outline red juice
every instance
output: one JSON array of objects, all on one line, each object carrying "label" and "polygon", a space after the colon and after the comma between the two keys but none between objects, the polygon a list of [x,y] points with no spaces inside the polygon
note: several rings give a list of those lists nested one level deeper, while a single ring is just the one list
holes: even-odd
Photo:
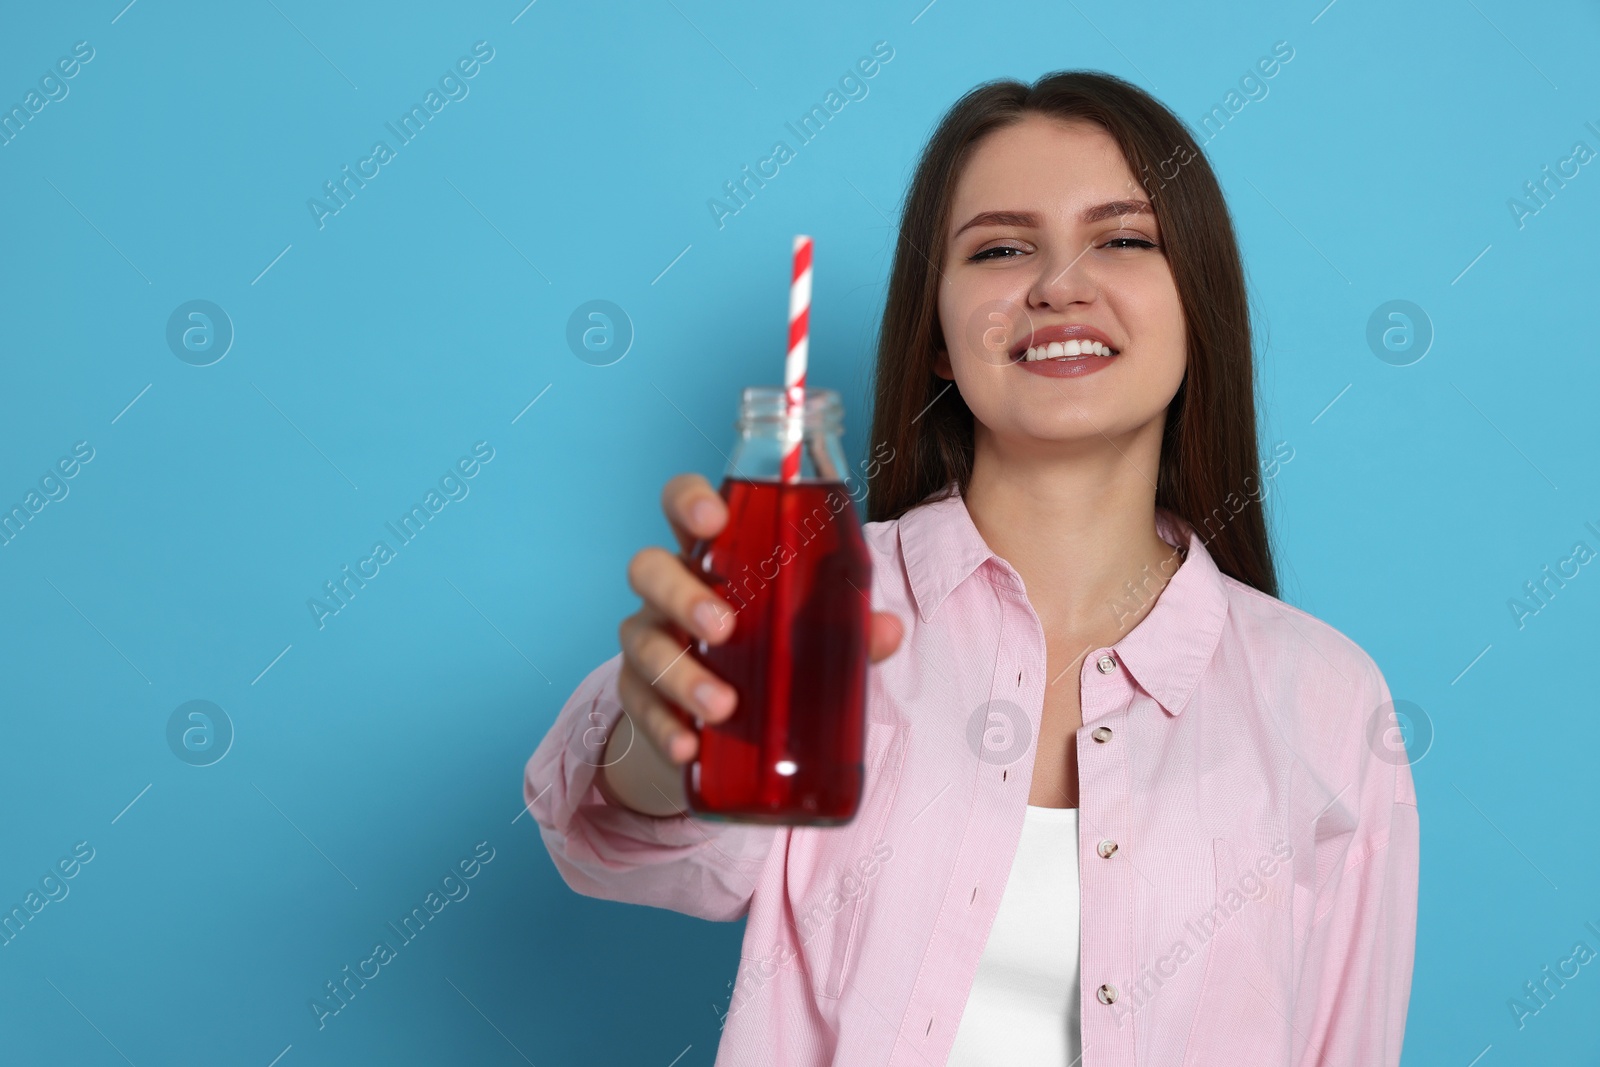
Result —
[{"label": "red juice", "polygon": [[731,821],[823,826],[847,823],[854,817],[861,797],[870,615],[871,561],[851,497],[842,481],[759,481],[727,477],[720,490],[729,507],[729,523],[715,539],[694,545],[689,567],[736,611],[732,635],[718,646],[695,640],[689,653],[736,690],[738,698],[732,717],[721,723],[698,726],[699,754],[683,771],[690,809],[697,815]]}]

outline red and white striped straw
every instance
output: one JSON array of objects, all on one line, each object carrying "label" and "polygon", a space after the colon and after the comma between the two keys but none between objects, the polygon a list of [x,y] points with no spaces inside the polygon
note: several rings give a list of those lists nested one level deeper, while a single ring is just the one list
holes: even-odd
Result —
[{"label": "red and white striped straw", "polygon": [[793,483],[799,480],[803,434],[803,419],[808,348],[809,319],[812,285],[812,237],[801,235],[794,238],[792,277],[790,294],[788,347],[785,372],[786,414],[785,427],[785,442],[781,470],[783,483]]}]

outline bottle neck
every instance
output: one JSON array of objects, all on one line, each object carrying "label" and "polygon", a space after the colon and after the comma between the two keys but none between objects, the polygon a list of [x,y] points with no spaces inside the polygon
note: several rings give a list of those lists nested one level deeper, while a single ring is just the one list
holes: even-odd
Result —
[{"label": "bottle neck", "polygon": [[[730,456],[725,476],[753,481],[780,481],[782,477],[782,461],[787,442],[781,423],[771,426],[757,426],[743,431]],[[844,483],[851,473],[844,455],[840,431],[816,426],[805,426],[799,442],[800,461],[799,480],[803,482]]]},{"label": "bottle neck", "polygon": [[803,409],[791,415],[783,389],[774,387],[751,387],[744,390],[737,427],[739,434],[724,477],[753,481],[782,481],[783,457],[793,441],[799,443],[799,482],[842,483],[849,481],[850,471],[842,446],[842,407],[836,391],[821,389],[806,392]]}]

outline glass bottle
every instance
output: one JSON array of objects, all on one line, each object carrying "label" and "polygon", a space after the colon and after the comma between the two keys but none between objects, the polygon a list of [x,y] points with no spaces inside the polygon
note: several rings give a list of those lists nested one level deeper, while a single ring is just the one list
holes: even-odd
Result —
[{"label": "glass bottle", "polygon": [[684,788],[693,814],[728,821],[820,826],[841,825],[853,819],[861,798],[870,616],[871,561],[853,499],[850,471],[841,447],[842,405],[834,390],[808,390],[800,417],[801,463],[798,482],[780,480],[787,420],[782,387],[747,387],[743,392],[735,443],[719,490],[729,509],[729,522],[714,539],[697,541],[688,554],[689,568],[735,610],[733,633],[719,646],[693,639],[689,652],[738,693],[734,714],[718,725],[679,713],[699,734],[698,756],[684,767]]}]

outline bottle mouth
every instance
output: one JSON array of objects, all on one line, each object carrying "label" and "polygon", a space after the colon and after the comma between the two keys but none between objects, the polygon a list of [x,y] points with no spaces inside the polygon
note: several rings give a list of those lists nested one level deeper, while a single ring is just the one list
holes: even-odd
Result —
[{"label": "bottle mouth", "polygon": [[[748,426],[755,423],[782,422],[787,416],[786,390],[781,386],[754,386],[745,388],[742,393],[739,416],[741,426]],[[805,426],[837,429],[842,423],[842,403],[836,390],[807,388],[801,417]]]}]

